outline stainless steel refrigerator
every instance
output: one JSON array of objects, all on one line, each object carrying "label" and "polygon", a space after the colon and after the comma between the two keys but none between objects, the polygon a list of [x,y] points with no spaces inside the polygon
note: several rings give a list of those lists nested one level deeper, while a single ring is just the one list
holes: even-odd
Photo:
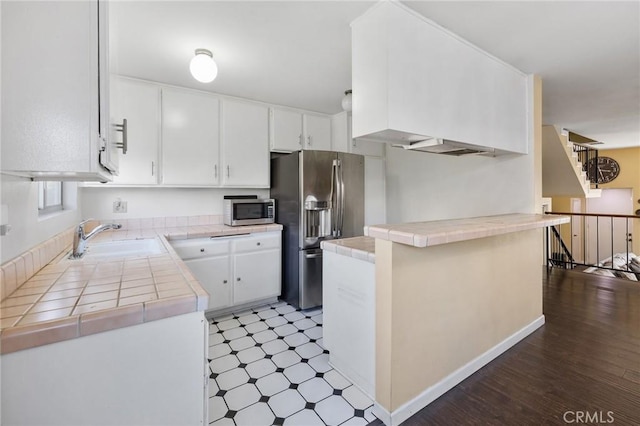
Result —
[{"label": "stainless steel refrigerator", "polygon": [[363,235],[364,219],[364,157],[360,155],[325,151],[312,151],[306,150],[285,155],[271,159],[271,197],[276,200],[276,222],[283,225],[283,285],[282,298],[291,304],[302,309],[308,309],[322,304],[322,251],[319,243],[324,240]]}]

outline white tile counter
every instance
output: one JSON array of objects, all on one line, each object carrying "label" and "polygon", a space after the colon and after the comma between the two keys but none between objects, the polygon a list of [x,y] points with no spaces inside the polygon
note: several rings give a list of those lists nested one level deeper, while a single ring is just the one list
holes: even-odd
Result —
[{"label": "white tile counter", "polygon": [[416,247],[426,247],[461,241],[494,236],[568,223],[570,219],[568,216],[531,214],[508,214],[492,216],[447,220],[365,226],[363,233],[367,236],[381,239]]},{"label": "white tile counter", "polygon": [[[164,249],[163,253],[146,256],[69,260],[71,232],[65,230],[62,237],[55,236],[57,256],[49,254],[50,262],[45,263],[41,269],[34,261],[35,253],[44,252],[44,248],[37,248],[2,266],[2,281],[13,280],[15,288],[7,292],[0,304],[0,341],[3,354],[178,315],[205,310],[209,296],[168,242],[179,239],[234,235],[281,230],[282,226],[278,224],[258,226],[231,227],[219,224],[199,225],[195,224],[175,227],[126,229],[101,232],[88,243],[136,239],[141,238],[158,238]],[[52,252],[48,241],[41,245]],[[24,270],[32,270],[28,277]]]},{"label": "white tile counter", "polygon": [[324,250],[370,262],[371,263],[375,263],[375,238],[363,236],[356,237],[333,240],[328,240],[321,242],[321,248]]}]

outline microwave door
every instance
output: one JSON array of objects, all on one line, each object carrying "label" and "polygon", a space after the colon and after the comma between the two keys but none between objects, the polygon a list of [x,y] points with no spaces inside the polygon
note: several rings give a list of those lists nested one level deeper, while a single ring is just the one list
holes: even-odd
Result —
[{"label": "microwave door", "polygon": [[270,199],[259,199],[257,200],[224,200],[228,204],[225,208],[225,224],[233,226],[246,225],[265,224],[274,222],[274,200]]}]

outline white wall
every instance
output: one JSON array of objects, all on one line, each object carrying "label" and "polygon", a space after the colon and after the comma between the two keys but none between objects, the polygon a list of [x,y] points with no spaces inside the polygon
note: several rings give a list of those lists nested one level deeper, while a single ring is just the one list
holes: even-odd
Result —
[{"label": "white wall", "polygon": [[[112,219],[145,218],[149,217],[172,216],[222,215],[223,195],[243,195],[254,194],[260,197],[266,197],[270,194],[268,189],[233,189],[211,188],[177,188],[155,187],[131,188],[101,187],[85,187],[80,190],[82,194],[81,209],[83,218]],[[119,199],[127,202],[128,213],[113,213],[113,202]]]},{"label": "white wall", "polygon": [[460,218],[511,213],[534,213],[534,167],[532,155],[506,155],[493,158],[474,156],[453,157],[428,153],[410,152],[395,148],[387,147],[386,191],[387,195],[387,222],[392,223]]},{"label": "white wall", "polygon": [[[8,235],[0,237],[1,248],[0,263],[8,261],[53,236],[71,227],[79,222],[80,215],[77,209],[72,209],[41,218],[38,215],[38,200],[37,183],[25,178],[21,178],[5,175],[0,175],[1,185],[1,204],[7,206],[8,214],[8,220],[1,220],[11,225],[12,229]],[[67,183],[65,187],[65,204],[72,206],[76,205],[76,183]]]}]

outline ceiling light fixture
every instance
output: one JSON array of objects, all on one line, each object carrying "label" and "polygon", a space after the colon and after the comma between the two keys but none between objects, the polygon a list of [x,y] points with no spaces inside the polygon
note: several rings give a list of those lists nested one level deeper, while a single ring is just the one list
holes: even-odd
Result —
[{"label": "ceiling light fixture", "polygon": [[204,83],[212,82],[216,78],[218,71],[217,65],[213,59],[211,51],[204,49],[195,49],[195,56],[190,63],[190,71],[193,77],[198,81]]},{"label": "ceiling light fixture", "polygon": [[342,100],[341,103],[343,110],[347,111],[348,112],[352,110],[352,91],[350,88],[349,90],[345,91],[345,95]]}]

